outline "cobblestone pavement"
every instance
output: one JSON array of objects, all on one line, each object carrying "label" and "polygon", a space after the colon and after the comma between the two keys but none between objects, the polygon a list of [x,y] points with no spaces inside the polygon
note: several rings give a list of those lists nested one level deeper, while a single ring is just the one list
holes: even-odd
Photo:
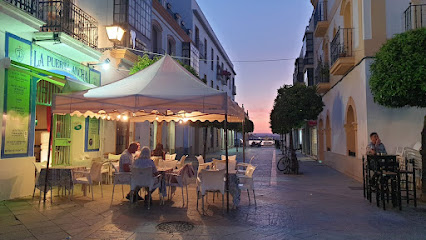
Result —
[{"label": "cobblestone pavement", "polygon": [[[240,207],[222,215],[221,201],[216,200],[214,204],[210,195],[205,216],[196,209],[195,183],[190,186],[189,207],[182,208],[180,189],[171,201],[166,201],[165,206],[159,206],[158,194],[154,194],[153,207],[149,210],[141,203],[132,205],[122,197],[120,187],[116,188],[114,199],[111,205],[112,186],[104,186],[104,198],[101,197],[99,185],[95,187],[95,201],[83,196],[80,191],[75,191],[73,201],[63,196],[53,198],[53,203],[40,204],[30,197],[22,199],[0,202],[0,239],[156,239],[277,239],[426,239],[426,205],[421,205],[416,209],[411,206],[404,206],[403,211],[391,209],[384,211],[363,199],[361,184],[328,167],[306,158],[301,158],[301,175],[284,175],[276,171],[275,163],[279,156],[273,148],[249,148],[247,152],[248,160],[253,154],[256,158],[253,163],[258,166],[254,174],[256,187],[257,207],[248,204],[247,195],[242,193]],[[184,222],[177,226],[163,224],[160,228],[159,224],[173,221]],[[218,157],[219,152],[208,157]],[[241,150],[238,158],[241,159]],[[125,187],[124,193],[129,190]]]}]

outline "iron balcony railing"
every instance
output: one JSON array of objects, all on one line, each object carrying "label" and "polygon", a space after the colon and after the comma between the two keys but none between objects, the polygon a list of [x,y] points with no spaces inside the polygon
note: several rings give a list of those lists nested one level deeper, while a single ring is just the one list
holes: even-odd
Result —
[{"label": "iron balcony railing", "polygon": [[320,83],[329,83],[329,67],[328,63],[326,63],[318,62],[318,64],[315,70],[315,74],[314,72],[315,78],[315,83],[316,85]]},{"label": "iron balcony railing", "polygon": [[404,30],[407,31],[420,28],[426,27],[426,4],[412,5],[410,2],[410,6],[404,11]]},{"label": "iron balcony railing", "polygon": [[339,28],[339,29],[333,39],[330,46],[331,52],[331,65],[333,65],[339,58],[344,57],[351,57],[353,53],[353,35],[352,37],[353,29],[351,28]]},{"label": "iron balcony railing", "polygon": [[42,32],[63,32],[93,48],[97,48],[98,44],[98,23],[94,18],[70,1],[66,0],[59,0],[55,1],[39,1],[39,17],[47,24],[40,28]]},{"label": "iron balcony railing", "polygon": [[38,11],[38,0],[3,0],[8,3],[9,3],[22,10],[26,12],[35,17],[37,17]]},{"label": "iron balcony railing", "polygon": [[323,1],[319,1],[315,9],[314,16],[314,28],[316,28],[318,22],[325,21],[327,21],[327,1],[325,0]]}]

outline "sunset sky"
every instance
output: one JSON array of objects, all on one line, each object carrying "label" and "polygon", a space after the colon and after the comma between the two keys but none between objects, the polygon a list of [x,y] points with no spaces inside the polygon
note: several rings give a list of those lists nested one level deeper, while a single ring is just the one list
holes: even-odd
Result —
[{"label": "sunset sky", "polygon": [[304,31],[312,13],[313,8],[309,0],[269,0],[265,1],[251,0],[197,0],[197,1],[222,44],[232,61],[247,60],[277,59],[288,58],[292,60],[256,63],[242,63],[234,62],[234,66],[237,73],[236,80],[237,92],[236,101],[244,106],[255,126],[255,133],[270,133],[269,122],[269,114],[272,108],[277,89],[284,84],[291,84],[294,70],[294,60],[300,53]]}]

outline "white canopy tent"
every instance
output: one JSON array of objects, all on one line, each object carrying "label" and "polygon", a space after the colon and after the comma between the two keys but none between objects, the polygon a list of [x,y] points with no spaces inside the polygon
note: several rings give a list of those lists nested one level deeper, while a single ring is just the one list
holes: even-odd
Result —
[{"label": "white canopy tent", "polygon": [[118,115],[127,116],[132,122],[151,121],[177,121],[181,120],[202,121],[224,121],[227,114],[229,122],[240,122],[244,120],[244,110],[229,98],[225,92],[214,89],[206,85],[169,56],[165,56],[152,65],[137,73],[121,80],[99,87],[84,91],[67,94],[59,94],[55,96],[52,108],[53,113],[79,115],[115,119]]},{"label": "white canopy tent", "polygon": [[[65,114],[89,116],[112,120],[125,118],[132,122],[155,121],[211,121],[224,122],[224,128],[227,129],[227,122],[243,122],[245,118],[244,110],[228,97],[226,92],[213,89],[205,84],[170,57],[166,55],[155,63],[135,74],[115,82],[88,90],[68,94],[64,93],[55,95],[52,107],[52,114]],[[228,134],[225,130],[225,137],[227,172],[228,177]],[[227,197],[227,208],[229,211],[229,191]],[[227,176],[227,190],[229,185]]]}]

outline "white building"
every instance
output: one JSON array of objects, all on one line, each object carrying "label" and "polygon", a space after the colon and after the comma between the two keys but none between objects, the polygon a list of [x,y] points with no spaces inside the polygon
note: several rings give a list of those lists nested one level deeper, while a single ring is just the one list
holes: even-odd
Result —
[{"label": "white building", "polygon": [[[389,154],[395,154],[397,147],[411,147],[416,143],[421,141],[420,133],[423,126],[423,120],[426,110],[417,108],[391,109],[375,104],[369,87],[370,71],[370,66],[374,59],[375,54],[386,40],[391,38],[395,34],[414,28],[426,26],[426,21],[419,15],[426,10],[426,1],[394,0],[365,0],[361,1],[351,0],[310,0],[314,7],[315,27],[315,76],[318,92],[322,94],[325,105],[323,112],[318,116],[318,157],[326,163],[340,171],[359,180],[362,180],[362,171],[361,158],[365,154],[370,132],[378,132]],[[423,22],[416,20],[423,19]]]}]

